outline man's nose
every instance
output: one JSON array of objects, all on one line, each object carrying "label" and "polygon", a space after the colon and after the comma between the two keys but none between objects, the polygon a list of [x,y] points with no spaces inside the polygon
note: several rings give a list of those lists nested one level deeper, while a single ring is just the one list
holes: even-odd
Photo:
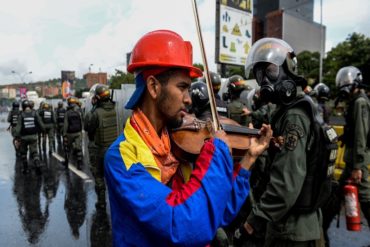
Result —
[{"label": "man's nose", "polygon": [[186,92],[184,96],[184,104],[187,105],[191,105],[192,103],[192,102],[189,91],[186,91]]}]

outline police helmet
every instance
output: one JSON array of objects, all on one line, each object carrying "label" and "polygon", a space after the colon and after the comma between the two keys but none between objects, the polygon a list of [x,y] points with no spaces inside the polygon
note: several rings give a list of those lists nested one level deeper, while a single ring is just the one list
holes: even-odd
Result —
[{"label": "police helmet", "polygon": [[192,100],[192,104],[191,109],[196,112],[198,111],[198,112],[205,108],[205,107],[209,105],[209,97],[208,93],[207,86],[203,81],[197,81],[193,83],[192,83],[189,90],[190,91],[190,95]]},{"label": "police helmet", "polygon": [[78,104],[78,99],[76,97],[72,96],[70,96],[69,98],[68,96],[67,102],[69,106],[76,105]]},{"label": "police helmet", "polygon": [[336,86],[340,89],[344,88],[345,87],[351,87],[355,86],[356,87],[360,84],[361,84],[363,80],[361,71],[357,68],[353,66],[342,67],[337,73],[336,78]]},{"label": "police helmet", "polygon": [[98,101],[106,101],[110,99],[110,91],[108,86],[103,84],[100,84],[96,86],[95,91],[95,96]]},{"label": "police helmet", "polygon": [[14,101],[12,104],[12,107],[15,108],[19,108],[20,106],[19,102],[18,101]]},{"label": "police helmet", "polygon": [[33,109],[35,104],[36,103],[32,100],[29,100],[31,110],[32,109]]},{"label": "police helmet", "polygon": [[260,94],[261,100],[265,102],[268,101],[274,103],[286,105],[291,103],[297,94],[297,85],[301,86],[303,90],[307,85],[307,81],[302,77],[298,75],[297,59],[293,49],[289,44],[282,40],[277,38],[263,38],[254,43],[246,59],[245,72],[248,78],[252,69],[257,82],[261,87]]},{"label": "police helmet", "polygon": [[63,101],[59,101],[58,104],[58,108],[62,108],[63,106]]},{"label": "police helmet", "polygon": [[27,107],[31,108],[30,103],[30,101],[28,100],[24,100],[22,103],[22,108],[24,111]]},{"label": "police helmet", "polygon": [[316,91],[316,96],[318,100],[321,100],[325,101],[329,100],[330,96],[330,89],[326,84],[322,83],[318,83],[314,88],[315,93]]},{"label": "police helmet", "polygon": [[[251,71],[257,63],[270,63],[279,66],[285,65],[284,68],[288,74],[294,77],[300,77],[298,74],[297,59],[293,49],[290,45],[283,40],[276,38],[263,38],[254,43],[249,53],[246,61],[245,70],[245,74],[248,78]],[[256,77],[258,83],[260,83],[259,78]],[[304,89],[306,85],[302,85]]]},{"label": "police helmet", "polygon": [[47,110],[51,107],[50,106],[47,102],[45,102],[42,107],[42,109]]},{"label": "police helmet", "polygon": [[243,77],[239,75],[232,75],[228,80],[228,85],[227,83],[228,90],[231,95],[239,95],[243,90],[247,88],[246,85],[246,83]]},{"label": "police helmet", "polygon": [[[221,87],[221,76],[217,73],[211,71],[209,72],[212,86],[213,90],[213,91],[216,95],[219,91]],[[200,80],[204,82],[205,84],[206,82],[206,81],[205,77],[202,77]]]}]

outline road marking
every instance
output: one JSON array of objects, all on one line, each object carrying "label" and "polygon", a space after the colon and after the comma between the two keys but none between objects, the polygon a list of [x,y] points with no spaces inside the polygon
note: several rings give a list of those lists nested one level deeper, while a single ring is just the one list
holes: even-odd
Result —
[{"label": "road marking", "polygon": [[[93,180],[85,173],[80,170],[77,169],[73,164],[69,163],[68,164],[68,168],[78,176],[84,180],[86,182],[93,182]],[[58,161],[63,162],[65,161],[65,159],[57,153],[53,152],[52,154]]]}]

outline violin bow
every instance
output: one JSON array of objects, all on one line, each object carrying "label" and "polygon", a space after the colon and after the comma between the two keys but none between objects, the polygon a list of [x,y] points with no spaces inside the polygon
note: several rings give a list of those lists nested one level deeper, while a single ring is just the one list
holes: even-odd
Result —
[{"label": "violin bow", "polygon": [[199,44],[201,49],[201,53],[204,66],[206,83],[209,97],[211,111],[213,128],[216,131],[221,129],[221,127],[216,108],[216,103],[214,93],[212,88],[210,75],[204,45],[203,38],[201,30],[200,23],[197,6],[196,0],[192,0],[193,11],[195,19],[196,27],[198,36]]}]

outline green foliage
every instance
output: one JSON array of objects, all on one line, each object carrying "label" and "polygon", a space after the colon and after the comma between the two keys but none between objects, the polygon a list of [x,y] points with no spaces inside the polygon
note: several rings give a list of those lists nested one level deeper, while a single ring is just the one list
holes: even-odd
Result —
[{"label": "green foliage", "polygon": [[204,67],[203,64],[198,63],[194,63],[193,66],[198,68],[202,71],[204,71]]},{"label": "green foliage", "polygon": [[75,96],[79,98],[82,98],[82,93],[85,92],[89,92],[90,89],[85,87],[86,88],[81,88],[75,89]]},{"label": "green foliage", "polygon": [[[346,40],[340,43],[330,51],[327,54],[323,61],[323,82],[329,86],[333,95],[336,95],[335,77],[339,69],[346,66],[354,66],[360,69],[363,75],[364,81],[370,81],[370,39],[363,34],[353,33],[348,36]],[[311,85],[317,83],[319,79],[319,60],[320,56],[318,52],[304,51],[297,55],[298,63],[298,70],[299,74],[305,77],[309,81]]]},{"label": "green foliage", "polygon": [[311,85],[317,82],[318,82],[319,79],[320,53],[318,52],[303,51],[297,55],[298,65],[298,74],[302,75]]},{"label": "green foliage", "polygon": [[227,72],[228,70],[227,77],[229,77],[235,75],[239,75],[243,77],[244,79],[245,77],[245,73],[244,66],[236,66],[231,65],[227,66]]},{"label": "green foliage", "polygon": [[336,74],[340,68],[347,66],[354,66],[360,69],[362,73],[365,82],[370,82],[370,38],[362,34],[356,33],[351,33],[345,41],[340,43],[330,51],[327,54],[327,56],[324,61],[324,67],[323,71],[324,81],[331,87],[329,88],[335,89],[335,80]]},{"label": "green foliage", "polygon": [[134,82],[134,75],[130,73],[124,73],[123,71],[119,70],[116,69],[116,73],[110,79],[110,88],[113,89],[120,89],[122,84],[126,83],[127,84],[133,84]]}]

